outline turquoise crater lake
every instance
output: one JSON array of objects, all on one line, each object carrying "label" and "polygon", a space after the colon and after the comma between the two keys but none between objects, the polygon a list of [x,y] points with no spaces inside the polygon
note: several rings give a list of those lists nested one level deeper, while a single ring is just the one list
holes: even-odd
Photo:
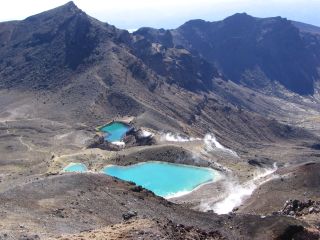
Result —
[{"label": "turquoise crater lake", "polygon": [[186,165],[157,162],[146,162],[124,167],[111,165],[106,167],[101,171],[106,174],[127,181],[131,181],[155,193],[156,195],[168,198],[171,197],[185,194],[190,192],[200,185],[217,179],[218,175],[217,171],[207,168],[195,167]]},{"label": "turquoise crater lake", "polygon": [[109,142],[117,142],[122,140],[122,139],[125,135],[131,128],[130,126],[121,122],[113,122],[111,123],[106,125],[100,128],[100,131],[106,133],[105,140]]},{"label": "turquoise crater lake", "polygon": [[63,172],[76,172],[83,173],[88,171],[87,167],[84,164],[80,163],[71,163],[63,169]]}]

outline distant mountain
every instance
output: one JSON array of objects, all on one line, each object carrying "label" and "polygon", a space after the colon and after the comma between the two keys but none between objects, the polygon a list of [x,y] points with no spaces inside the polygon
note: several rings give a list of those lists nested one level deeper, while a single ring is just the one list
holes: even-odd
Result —
[{"label": "distant mountain", "polygon": [[[210,23],[199,20],[190,21],[176,30],[161,30],[142,28],[133,34],[92,18],[78,8],[72,1],[62,6],[30,17],[24,20],[0,23],[0,90],[10,90],[34,94],[36,101],[41,103],[40,107],[31,107],[36,111],[50,111],[49,115],[55,118],[82,119],[81,121],[97,122],[120,115],[147,116],[142,118],[144,124],[157,124],[157,128],[175,128],[187,123],[192,131],[208,132],[209,126],[214,126],[222,132],[230,132],[231,139],[238,139],[240,133],[249,138],[256,139],[262,137],[255,131],[247,130],[247,124],[240,119],[256,119],[251,113],[237,110],[242,108],[266,115],[271,111],[278,111],[276,107],[270,109],[268,100],[251,101],[253,94],[240,85],[232,84],[228,78],[239,84],[245,82],[251,86],[265,83],[263,78],[258,82],[257,77],[263,75],[262,70],[276,76],[291,76],[292,72],[280,67],[293,64],[290,58],[281,50],[287,35],[280,35],[281,44],[275,44],[272,32],[282,32],[277,28],[287,28],[296,37],[299,32],[291,23],[281,18],[261,20],[245,15],[236,15],[221,22]],[[264,37],[262,47],[257,47],[254,40],[265,24],[265,20],[270,26],[270,37]],[[301,82],[294,78],[289,83],[304,93],[312,90],[313,79],[302,80],[306,82],[300,88]],[[278,135],[272,123],[267,129],[265,135]],[[300,73],[309,66],[306,59],[299,68],[291,70]],[[260,75],[251,72],[252,79],[242,77],[249,75],[252,66],[256,66],[255,70],[260,68]],[[261,129],[260,122],[249,121],[251,129]],[[267,57],[262,59],[253,53],[262,48]],[[230,130],[236,123],[240,123],[238,133],[234,135]],[[282,63],[279,59],[276,65],[272,58],[277,56],[282,60],[288,58],[288,63]],[[234,112],[233,117],[239,121],[229,121],[229,111]],[[271,45],[276,49],[270,56]],[[291,52],[293,45],[285,50]],[[281,77],[281,82],[289,80]],[[212,115],[216,118],[203,117]],[[201,115],[203,111],[207,111],[205,115]]]},{"label": "distant mountain", "polygon": [[[26,92],[35,95],[36,102],[41,102],[40,106],[32,107],[36,112],[42,109],[46,112],[50,110],[49,116],[66,120],[66,115],[72,115],[71,119],[80,117],[83,121],[96,122],[126,114],[137,116],[144,113],[149,115],[153,118],[161,118],[168,126],[168,117],[171,125],[177,126],[177,118],[190,123],[195,120],[195,109],[199,102],[203,102],[204,97],[201,92],[209,92],[213,90],[214,82],[221,77],[212,64],[200,57],[191,53],[186,49],[165,47],[147,40],[137,38],[127,31],[99,21],[89,16],[78,8],[72,1],[62,6],[30,17],[24,20],[0,23],[0,90]],[[198,95],[187,103],[183,94],[189,91]],[[176,95],[170,92],[166,97],[163,93],[169,88],[175,92],[182,92]]]},{"label": "distant mountain", "polygon": [[[320,31],[317,27],[301,23],[293,22],[279,17],[262,19],[252,17],[244,13],[234,15],[218,22],[208,22],[201,20],[192,20],[173,30],[142,28],[132,34],[96,20],[87,15],[70,2],[63,6],[28,18],[22,21],[16,21],[0,23],[0,76],[2,80],[0,86],[6,87],[51,88],[58,86],[60,81],[67,81],[73,71],[85,68],[94,63],[101,60],[106,45],[115,44],[132,53],[142,63],[128,66],[130,71],[142,78],[146,78],[139,68],[143,64],[162,78],[150,78],[149,87],[153,88],[161,82],[173,83],[191,91],[211,91],[213,87],[212,79],[218,77],[229,79],[238,84],[262,91],[277,82],[289,90],[302,95],[312,95],[315,90],[314,86],[316,81],[320,79],[318,70],[320,66]],[[15,64],[15,68],[9,67]]]},{"label": "distant mountain", "polygon": [[110,25],[101,23],[82,12],[72,1],[60,7],[29,17],[22,21],[0,23],[0,75],[1,77],[0,86],[5,87],[22,87],[25,89],[44,89],[53,88],[59,86],[69,78],[72,71],[74,71],[82,64],[83,66],[93,61],[98,55],[97,48],[101,42],[107,42],[116,41],[120,38],[122,31],[117,29]]},{"label": "distant mountain", "polygon": [[[48,89],[67,84],[68,80],[74,71],[91,67],[96,63],[101,61],[107,46],[116,45],[126,51],[131,47],[136,57],[158,74],[166,78],[166,82],[175,83],[189,90],[201,90],[206,91],[211,89],[213,77],[218,73],[209,63],[185,50],[173,48],[165,48],[156,46],[152,43],[132,39],[127,31],[118,29],[108,24],[100,22],[90,17],[76,7],[72,1],[62,6],[52,10],[32,16],[22,21],[0,23],[0,75],[1,79],[0,86],[14,88],[20,87],[32,89]],[[127,64],[128,69],[136,78],[145,79],[146,74],[139,62]],[[155,82],[149,76],[150,89],[155,86]],[[15,64],[15,68],[10,67]]]},{"label": "distant mountain", "polygon": [[234,15],[218,22],[208,22],[201,20],[193,20],[186,23],[176,29],[168,31],[144,28],[140,29],[133,34],[137,35],[141,35],[155,42],[159,42],[164,45],[170,47],[182,47],[188,50],[194,54],[200,56],[217,67],[223,75],[235,82],[257,89],[262,89],[277,81],[288,89],[299,94],[306,95],[314,93],[314,84],[320,77],[318,69],[320,65],[320,40],[318,35],[319,29],[308,25],[292,22],[286,19],[280,17],[270,18],[255,18],[244,13]]}]

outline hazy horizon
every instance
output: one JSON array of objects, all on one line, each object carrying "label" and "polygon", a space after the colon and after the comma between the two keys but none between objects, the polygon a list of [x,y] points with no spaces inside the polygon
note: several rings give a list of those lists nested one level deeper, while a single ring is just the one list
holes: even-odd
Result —
[{"label": "hazy horizon", "polygon": [[[89,1],[83,0],[74,0],[74,3],[81,9],[91,16],[96,18],[103,22],[107,22],[119,28],[131,30],[146,26],[150,27],[171,29],[169,28],[175,28],[192,19],[201,19],[209,21],[214,21],[221,20],[233,14],[245,12],[250,15],[257,17],[271,17],[280,16],[292,20],[320,26],[320,14],[317,13],[320,8],[320,1],[315,0],[311,0],[307,3],[301,0],[272,0],[268,1],[258,0],[183,0],[164,0],[160,2],[148,0],[138,0],[134,1],[126,0],[109,0],[102,2],[98,0],[93,0]],[[69,1],[64,0],[27,0],[23,1],[19,0],[14,0],[8,1],[0,0],[1,5],[0,14],[0,21],[21,20],[27,17],[62,5]]]}]

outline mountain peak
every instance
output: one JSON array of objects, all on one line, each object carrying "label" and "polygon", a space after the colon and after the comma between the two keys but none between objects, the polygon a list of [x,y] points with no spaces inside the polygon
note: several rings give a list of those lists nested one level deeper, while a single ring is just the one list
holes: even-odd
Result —
[{"label": "mountain peak", "polygon": [[73,1],[70,1],[65,4],[63,5],[67,6],[70,6],[77,7]]},{"label": "mountain peak", "polygon": [[65,4],[58,7],[50,11],[56,11],[71,12],[73,13],[82,12],[76,5],[73,1],[70,1]]},{"label": "mountain peak", "polygon": [[61,8],[65,8],[71,10],[80,10],[73,1],[70,1],[60,7]]},{"label": "mountain peak", "polygon": [[252,20],[255,18],[251,16],[244,12],[242,13],[237,13],[228,17],[223,20],[226,21],[245,21]]},{"label": "mountain peak", "polygon": [[70,1],[65,4],[50,10],[31,16],[26,19],[28,21],[38,21],[40,22],[44,20],[44,19],[53,18],[65,18],[71,15],[81,14],[85,13],[82,10],[77,7],[73,1]]},{"label": "mountain peak", "polygon": [[230,17],[234,16],[235,18],[235,16],[240,17],[253,17],[249,15],[245,12],[241,12],[243,13],[236,13]]},{"label": "mountain peak", "polygon": [[203,27],[211,24],[212,23],[201,19],[192,19],[194,20],[190,20],[185,23],[178,28],[181,29],[189,29],[194,27],[197,28],[201,28]]}]

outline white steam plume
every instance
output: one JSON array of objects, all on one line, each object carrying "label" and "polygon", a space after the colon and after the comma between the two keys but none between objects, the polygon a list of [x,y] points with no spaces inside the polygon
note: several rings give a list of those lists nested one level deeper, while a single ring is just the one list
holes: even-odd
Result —
[{"label": "white steam plume", "polygon": [[221,151],[237,157],[238,157],[238,154],[234,151],[230,149],[225,147],[218,142],[215,136],[216,135],[210,134],[206,134],[204,138],[205,148],[206,151],[212,152],[217,151]]},{"label": "white steam plume", "polygon": [[199,138],[185,137],[184,137],[178,134],[174,134],[169,132],[170,133],[167,133],[161,134],[161,138],[160,139],[161,141],[176,142],[188,142],[198,140],[203,140]]},{"label": "white steam plume", "polygon": [[272,169],[264,169],[266,170],[256,172],[255,177],[251,180],[241,185],[238,181],[232,180],[225,180],[225,186],[227,194],[221,201],[215,202],[212,200],[201,203],[200,210],[205,211],[212,210],[218,214],[226,214],[232,211],[236,207],[240,206],[244,200],[248,198],[258,186],[276,177],[273,173],[277,170],[276,163]]},{"label": "white steam plume", "polygon": [[169,133],[165,133],[161,134],[160,140],[162,141],[173,142],[183,142],[198,141],[202,140],[204,141],[205,149],[207,152],[222,152],[226,153],[235,157],[239,157],[237,153],[234,151],[230,149],[225,147],[217,141],[217,140],[214,134],[206,134],[204,138],[203,139],[199,138],[187,137],[181,136],[181,135],[168,132]]}]

